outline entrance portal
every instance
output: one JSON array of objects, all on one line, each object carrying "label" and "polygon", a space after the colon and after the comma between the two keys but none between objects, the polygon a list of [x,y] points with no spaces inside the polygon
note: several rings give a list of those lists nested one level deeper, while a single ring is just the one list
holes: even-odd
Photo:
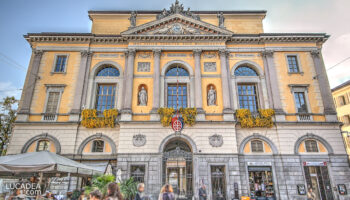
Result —
[{"label": "entrance portal", "polygon": [[192,199],[193,193],[193,184],[192,171],[193,167],[192,160],[192,151],[189,145],[184,141],[179,139],[175,139],[169,142],[165,146],[163,154],[163,170],[162,179],[163,185],[168,184],[172,185],[176,199]]}]

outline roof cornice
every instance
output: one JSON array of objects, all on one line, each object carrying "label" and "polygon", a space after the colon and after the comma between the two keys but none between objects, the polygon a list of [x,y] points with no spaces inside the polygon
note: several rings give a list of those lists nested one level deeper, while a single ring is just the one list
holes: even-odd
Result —
[{"label": "roof cornice", "polygon": [[56,42],[79,43],[124,43],[130,40],[222,40],[234,43],[258,43],[281,42],[319,42],[324,43],[329,37],[329,35],[322,33],[273,33],[251,34],[244,34],[222,35],[123,35],[99,35],[88,33],[29,33],[23,37],[30,43],[33,42]]}]

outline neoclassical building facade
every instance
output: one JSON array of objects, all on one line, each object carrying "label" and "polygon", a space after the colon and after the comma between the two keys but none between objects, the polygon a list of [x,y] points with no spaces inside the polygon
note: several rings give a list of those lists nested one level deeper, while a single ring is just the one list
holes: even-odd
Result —
[{"label": "neoclassical building facade", "polygon": [[[349,195],[343,192],[345,188],[350,188],[350,171],[321,52],[323,44],[329,36],[322,33],[264,33],[262,23],[267,11],[189,11],[177,1],[169,8],[159,11],[89,11],[89,17],[92,22],[91,33],[28,33],[25,37],[33,50],[19,107],[18,115],[7,154],[48,150],[105,170],[109,167],[119,180],[132,177],[139,182],[146,182],[146,193],[156,198],[162,185],[166,183],[172,184],[177,198],[198,198],[198,189],[202,184],[206,185],[209,199],[231,199],[243,196],[262,197],[269,199],[306,199],[305,191],[311,187],[319,199],[350,199]],[[181,133],[175,133],[171,126],[162,126],[162,117],[158,112],[160,108],[196,108],[195,125],[185,125]],[[102,117],[104,110],[117,109],[119,113],[114,126],[84,127],[82,111],[90,109]],[[274,111],[272,126],[256,125],[243,126],[236,114],[241,110],[251,111],[248,119],[256,122],[264,116],[263,111]],[[79,180],[74,186],[84,184],[84,180]]]}]

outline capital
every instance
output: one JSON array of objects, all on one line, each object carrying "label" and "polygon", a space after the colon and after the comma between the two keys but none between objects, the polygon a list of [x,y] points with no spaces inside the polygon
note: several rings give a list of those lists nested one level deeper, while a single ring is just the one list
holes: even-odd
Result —
[{"label": "capital", "polygon": [[261,55],[264,57],[271,56],[273,56],[274,52],[273,50],[266,50],[262,52],[261,51]]},{"label": "capital", "polygon": [[38,50],[34,49],[33,52],[35,56],[40,56],[44,53],[43,52],[42,50]]},{"label": "capital", "polygon": [[134,57],[136,53],[136,49],[128,49],[127,52],[128,56],[133,56]]},{"label": "capital", "polygon": [[193,50],[194,56],[200,56],[202,52],[202,50],[200,49],[195,49]]},{"label": "capital", "polygon": [[223,48],[224,49],[219,49],[219,53],[220,57],[226,56],[227,54],[227,50]]},{"label": "capital", "polygon": [[80,52],[82,57],[85,57],[93,55],[91,54],[93,53],[86,50]]},{"label": "capital", "polygon": [[321,52],[320,51],[318,48],[317,50],[313,50],[310,52],[312,56],[317,57],[319,57]]},{"label": "capital", "polygon": [[153,52],[153,56],[156,57],[160,57],[161,53],[161,49],[154,49],[152,50]]}]

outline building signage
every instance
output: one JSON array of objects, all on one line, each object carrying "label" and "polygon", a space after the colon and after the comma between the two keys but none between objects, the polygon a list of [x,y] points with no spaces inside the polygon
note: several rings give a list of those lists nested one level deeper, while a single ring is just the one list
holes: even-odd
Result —
[{"label": "building signage", "polygon": [[250,166],[270,166],[273,164],[270,162],[247,162],[247,165]]},{"label": "building signage", "polygon": [[303,166],[327,166],[327,162],[303,162]]}]

